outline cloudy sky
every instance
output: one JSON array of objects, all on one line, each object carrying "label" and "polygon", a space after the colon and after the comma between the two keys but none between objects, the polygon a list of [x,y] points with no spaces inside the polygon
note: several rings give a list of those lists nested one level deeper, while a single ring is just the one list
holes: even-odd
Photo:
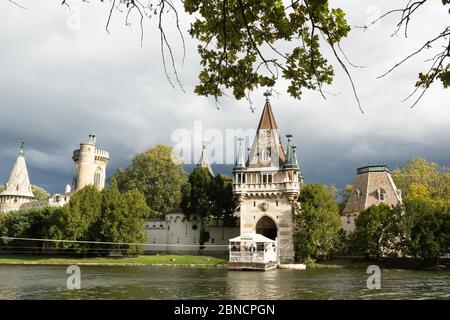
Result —
[{"label": "cloudy sky", "polygon": [[[226,130],[255,128],[264,103],[263,89],[251,94],[257,110],[252,114],[247,101],[236,101],[230,97],[221,99],[219,110],[213,99],[196,96],[193,91],[200,68],[195,42],[186,34],[187,55],[185,65],[178,70],[186,92],[172,88],[165,77],[162,65],[156,21],[145,22],[145,37],[141,48],[139,27],[136,23],[129,28],[124,25],[124,16],[118,13],[113,17],[109,35],[105,30],[108,5],[99,1],[82,2],[73,0],[71,13],[57,1],[16,0],[28,8],[23,10],[4,0],[0,2],[0,170],[0,183],[6,182],[18,151],[20,139],[25,138],[28,168],[32,183],[40,185],[52,192],[63,192],[65,185],[71,182],[73,173],[72,152],[91,133],[96,133],[98,146],[111,152],[111,162],[108,170],[109,176],[119,167],[127,166],[133,155],[160,143],[174,145],[173,136],[182,129],[192,132],[200,124],[207,133],[221,132],[225,136]],[[355,27],[342,45],[352,62],[368,67],[361,69],[350,69],[366,114],[359,112],[348,81],[329,51],[325,50],[336,71],[334,85],[326,89],[334,94],[324,99],[316,92],[305,92],[301,101],[295,100],[285,93],[286,83],[280,83],[276,88],[280,95],[272,97],[272,106],[282,134],[292,133],[298,147],[300,164],[306,181],[340,185],[352,183],[356,167],[369,164],[386,163],[392,168],[401,165],[411,157],[418,156],[450,166],[450,90],[444,90],[440,84],[434,85],[414,109],[409,108],[412,102],[401,102],[412,90],[418,73],[425,70],[425,60],[433,55],[431,51],[415,58],[388,76],[379,80],[375,78],[440,31],[448,20],[448,14],[439,1],[432,1],[411,21],[408,38],[390,36],[395,27],[395,19],[386,19],[365,33]],[[406,1],[343,1],[330,1],[332,6],[343,7],[351,26],[362,25],[384,12]],[[173,43],[178,66],[182,51],[172,24],[168,21],[167,28]],[[182,15],[182,26],[186,29],[190,22],[190,17]],[[215,156],[220,160],[220,152]]]}]

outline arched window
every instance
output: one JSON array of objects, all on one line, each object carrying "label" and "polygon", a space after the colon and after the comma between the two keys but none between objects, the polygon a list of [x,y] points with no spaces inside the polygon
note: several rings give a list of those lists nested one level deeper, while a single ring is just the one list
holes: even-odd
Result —
[{"label": "arched window", "polygon": [[102,172],[100,168],[98,168],[94,175],[94,183],[97,188],[100,188],[101,186],[101,174]]},{"label": "arched window", "polygon": [[262,150],[261,155],[261,160],[262,162],[266,162],[270,161],[271,153],[270,148],[266,148]]}]

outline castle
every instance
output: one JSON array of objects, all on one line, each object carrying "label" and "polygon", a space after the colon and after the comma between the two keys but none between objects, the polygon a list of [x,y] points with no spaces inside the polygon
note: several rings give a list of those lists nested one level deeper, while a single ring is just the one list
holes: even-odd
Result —
[{"label": "castle", "polygon": [[105,151],[96,148],[96,139],[95,135],[89,135],[89,141],[80,143],[80,148],[73,152],[73,159],[75,166],[73,181],[72,186],[68,185],[66,186],[64,194],[55,194],[45,199],[35,199],[29,177],[25,159],[24,146],[24,141],[22,140],[18,156],[12,170],[4,191],[0,195],[0,212],[5,212],[28,208],[32,208],[50,206],[61,206],[68,202],[73,193],[87,185],[93,184],[100,190],[104,189],[106,177],[106,168],[109,161],[109,153]]},{"label": "castle", "polygon": [[[259,123],[253,145],[247,160],[241,138],[233,172],[233,191],[239,202],[239,208],[235,215],[240,219],[237,227],[225,227],[216,222],[206,227],[210,236],[208,241],[204,243],[203,251],[228,252],[229,239],[247,233],[258,233],[278,242],[280,263],[292,263],[294,259],[292,220],[297,206],[297,199],[303,183],[303,178],[299,169],[296,153],[296,146],[292,145],[292,136],[287,134],[287,145],[285,149],[281,141],[281,137],[274,117],[268,95]],[[190,219],[186,218],[181,209],[177,208],[165,215],[164,219],[151,219],[146,222],[145,229],[149,246],[145,247],[146,252],[175,252],[197,251],[199,242],[201,217],[193,214]],[[206,168],[214,175],[207,156],[205,146],[197,165]]]},{"label": "castle", "polygon": [[[163,219],[147,219],[143,227],[147,237],[147,245],[143,247],[146,252],[191,252],[206,251],[227,252],[230,238],[255,232],[276,242],[280,264],[294,263],[293,220],[298,205],[298,197],[304,184],[303,177],[298,164],[296,149],[290,134],[286,134],[287,142],[284,147],[272,109],[268,94],[266,94],[266,101],[261,115],[252,147],[247,155],[240,137],[237,156],[233,170],[233,192],[240,203],[235,214],[239,221],[237,227],[225,227],[216,221],[205,227],[210,236],[204,246],[200,246],[201,217],[194,214],[188,219],[180,208],[175,208],[165,215]],[[6,187],[0,195],[0,213],[32,207],[61,206],[68,202],[73,193],[88,185],[95,185],[100,191],[105,187],[106,171],[110,157],[108,152],[97,148],[95,135],[89,135],[88,141],[80,143],[80,148],[75,150],[72,157],[75,165],[72,186],[67,185],[64,195],[56,194],[42,200],[36,200],[32,190],[26,165],[23,140]],[[401,202],[401,193],[396,187],[385,165],[358,168],[354,185],[342,218],[342,227],[348,233],[353,232],[355,228],[355,219],[361,211],[372,205],[383,202],[393,206]],[[214,176],[204,145],[198,165],[205,168]]]}]

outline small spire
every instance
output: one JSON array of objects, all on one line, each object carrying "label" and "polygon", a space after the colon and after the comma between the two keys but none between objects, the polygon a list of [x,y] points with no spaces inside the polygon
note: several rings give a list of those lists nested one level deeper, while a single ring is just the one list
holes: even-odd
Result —
[{"label": "small spire", "polygon": [[298,165],[296,153],[296,146],[291,144],[292,139],[292,135],[291,134],[287,134],[286,136],[288,140],[286,158],[286,160],[284,164],[284,168],[289,169],[298,169]]},{"label": "small spire", "polygon": [[25,141],[22,137],[21,141],[19,154],[24,154],[24,147]]},{"label": "small spire", "polygon": [[296,150],[297,146],[296,145],[292,145],[292,165],[293,167],[298,168],[298,163],[296,154]]},{"label": "small spire", "polygon": [[291,134],[287,134],[286,136],[288,141],[286,150],[287,150],[286,154],[285,163],[285,167],[291,166],[292,164],[292,155],[291,142],[292,136]]},{"label": "small spire", "polygon": [[235,168],[236,169],[241,169],[245,168],[245,161],[242,142],[244,139],[240,137],[241,138],[238,138],[239,143],[238,150],[238,154],[236,159]]},{"label": "small spire", "polygon": [[213,177],[214,175],[214,173],[211,166],[208,158],[205,144],[202,144],[202,152],[201,156],[197,165],[197,167],[201,167],[205,168],[210,172]]}]

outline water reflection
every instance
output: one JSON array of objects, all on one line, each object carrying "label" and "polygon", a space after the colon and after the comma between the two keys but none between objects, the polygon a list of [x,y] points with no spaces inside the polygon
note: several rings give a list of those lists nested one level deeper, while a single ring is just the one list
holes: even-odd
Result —
[{"label": "water reflection", "polygon": [[0,299],[450,299],[450,271],[435,272],[395,270],[382,270],[381,290],[370,290],[366,288],[367,275],[363,269],[318,269],[302,271],[280,270],[260,272],[229,271],[225,269],[199,269],[140,267],[114,267],[86,266],[82,267],[81,290],[66,290],[67,275],[65,266],[0,266]]}]

